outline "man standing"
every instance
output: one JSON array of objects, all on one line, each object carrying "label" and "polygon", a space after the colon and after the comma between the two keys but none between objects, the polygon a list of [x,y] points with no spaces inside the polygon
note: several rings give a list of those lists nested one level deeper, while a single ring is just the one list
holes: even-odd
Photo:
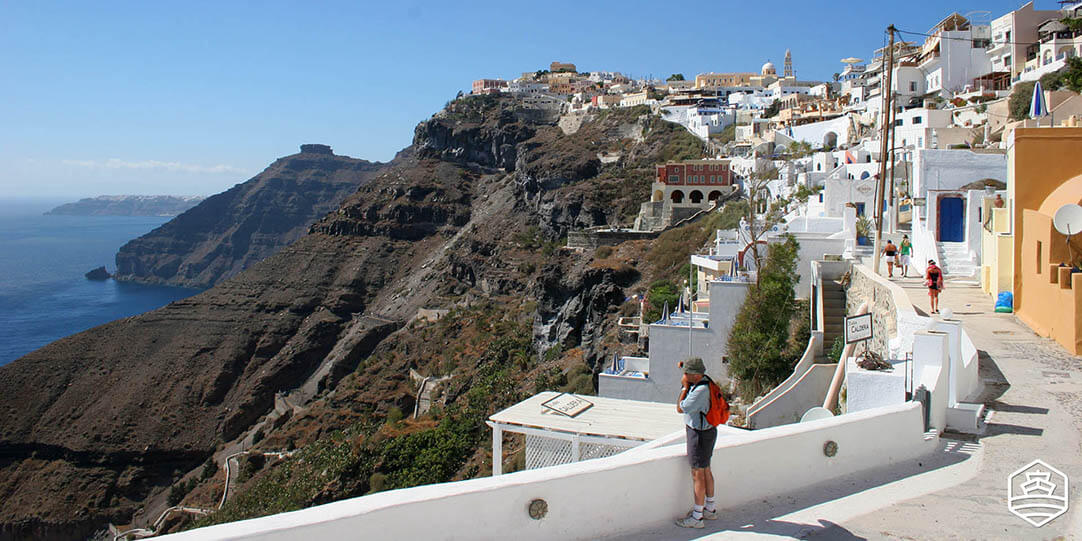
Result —
[{"label": "man standing", "polygon": [[682,363],[683,370],[682,389],[677,406],[677,411],[684,414],[686,429],[687,453],[691,468],[694,498],[694,506],[687,516],[676,521],[677,526],[689,528],[704,528],[703,519],[713,520],[717,518],[714,496],[714,478],[710,467],[710,463],[717,436],[717,429],[706,421],[706,415],[710,408],[710,399],[709,386],[705,377],[705,366],[702,358],[692,358]]}]

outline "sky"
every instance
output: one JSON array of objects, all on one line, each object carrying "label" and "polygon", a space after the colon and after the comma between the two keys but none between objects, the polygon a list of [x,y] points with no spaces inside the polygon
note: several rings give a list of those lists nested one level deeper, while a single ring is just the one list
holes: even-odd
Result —
[{"label": "sky", "polygon": [[[618,71],[635,76],[683,74],[690,79],[699,72],[756,71],[769,59],[780,67],[788,47],[799,79],[828,80],[843,67],[839,59],[852,56],[866,59],[885,42],[885,27],[924,32],[953,11],[965,14],[979,9],[991,19],[1020,6],[1021,1],[795,2],[750,2],[722,0],[711,2],[539,2],[275,2],[41,2],[0,0],[0,198],[74,198],[107,194],[211,195],[251,178],[276,159],[297,152],[301,143],[329,143],[337,154],[385,162],[411,142],[414,128],[477,78],[511,78],[546,67],[554,60],[575,63],[580,71]],[[1037,0],[1037,9],[1057,9],[1053,0]]]}]

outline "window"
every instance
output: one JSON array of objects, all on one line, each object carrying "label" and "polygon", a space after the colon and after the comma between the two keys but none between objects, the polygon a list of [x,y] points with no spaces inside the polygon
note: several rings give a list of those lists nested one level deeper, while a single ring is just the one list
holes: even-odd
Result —
[{"label": "window", "polygon": [[897,127],[901,127],[903,124],[903,119],[896,119],[894,123],[895,126]]},{"label": "window", "polygon": [[823,201],[823,194],[821,191],[818,195],[818,200],[821,204]]},{"label": "window", "polygon": [[1041,275],[1042,261],[1042,242],[1037,240],[1036,245],[1036,273]]},{"label": "window", "polygon": [[922,117],[918,117],[913,117],[912,122],[912,124],[921,124],[922,122]]},{"label": "window", "polygon": [[917,88],[916,87],[916,83],[915,81],[911,81],[909,84],[909,88],[910,92],[916,92]]},{"label": "window", "polygon": [[679,176],[677,175],[670,175],[669,178],[669,183],[679,183]]}]

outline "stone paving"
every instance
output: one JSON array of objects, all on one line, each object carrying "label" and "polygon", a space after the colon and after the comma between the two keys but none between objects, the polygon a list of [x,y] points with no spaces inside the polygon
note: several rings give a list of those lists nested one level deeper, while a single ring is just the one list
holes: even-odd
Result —
[{"label": "stone paving", "polygon": [[[973,286],[948,283],[941,297],[941,309],[950,308],[961,321],[980,353],[980,376],[985,387],[979,399],[990,409],[984,433],[977,436],[945,433],[942,453],[918,463],[836,482],[830,486],[774,498],[746,508],[723,510],[719,520],[707,522],[705,530],[683,530],[674,526],[641,532],[626,539],[739,539],[752,538],[933,540],[970,539],[1082,539],[1082,358],[1069,355],[1054,342],[1037,336],[1013,315],[994,313],[992,299]],[[1065,472],[1071,481],[1071,507],[1067,513],[1038,529],[1007,510],[1007,476],[1037,458]],[[896,279],[918,309],[928,312],[928,296],[920,278]],[[724,479],[717,479],[719,490],[724,490]]]}]

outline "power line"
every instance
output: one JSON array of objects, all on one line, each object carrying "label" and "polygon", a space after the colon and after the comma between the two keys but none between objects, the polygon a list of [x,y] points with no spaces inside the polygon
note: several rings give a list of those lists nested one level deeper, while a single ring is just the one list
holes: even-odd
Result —
[{"label": "power line", "polygon": [[938,34],[933,34],[902,30],[899,29],[895,31],[902,34],[907,34],[926,37],[938,37],[943,40],[966,41],[973,43],[978,42],[983,42],[988,41],[995,45],[1011,44],[1016,45],[1038,45],[1042,42],[1027,42],[1005,41],[997,41],[989,39],[979,39],[956,37],[952,37],[942,36]]}]

